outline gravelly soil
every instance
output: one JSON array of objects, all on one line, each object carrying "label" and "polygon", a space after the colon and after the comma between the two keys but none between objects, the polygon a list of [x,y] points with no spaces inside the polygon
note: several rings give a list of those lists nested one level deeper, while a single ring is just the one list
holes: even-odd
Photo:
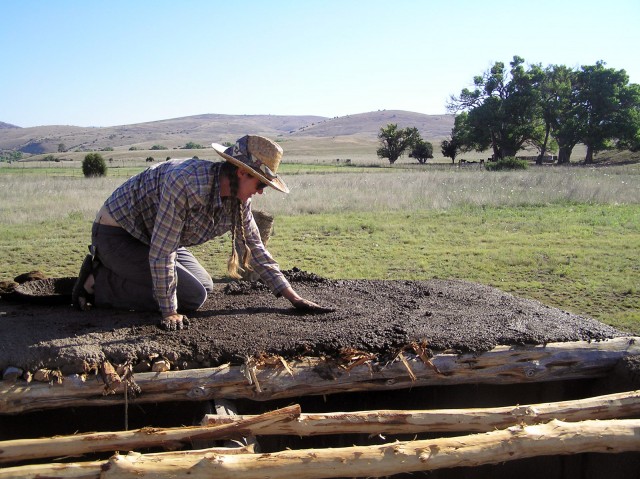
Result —
[{"label": "gravelly soil", "polygon": [[108,359],[116,364],[131,360],[137,363],[157,353],[166,357],[178,368],[210,367],[228,362],[242,363],[246,357],[263,353],[279,354],[288,359],[303,355],[316,356],[334,356],[343,348],[352,348],[377,354],[381,358],[389,357],[413,341],[425,341],[432,351],[454,350],[462,352],[482,352],[499,345],[532,344],[581,340],[601,340],[625,334],[590,318],[573,314],[478,284],[454,280],[408,281],[362,280],[327,280],[295,269],[285,273],[300,294],[323,305],[335,308],[334,312],[319,314],[300,314],[284,298],[276,298],[260,283],[241,282],[222,284],[199,311],[190,314],[190,329],[173,332],[162,331],[156,326],[160,316],[153,313],[97,309],[79,313],[66,304],[52,305],[32,304],[6,297],[0,301],[0,369],[10,366],[32,369],[40,367],[58,368],[65,374],[81,372],[88,364]]}]

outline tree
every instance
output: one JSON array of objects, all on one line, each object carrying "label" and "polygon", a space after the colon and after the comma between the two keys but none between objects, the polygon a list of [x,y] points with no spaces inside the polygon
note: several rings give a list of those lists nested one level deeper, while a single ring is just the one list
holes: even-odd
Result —
[{"label": "tree", "polygon": [[82,163],[82,170],[85,177],[91,177],[106,176],[107,167],[104,158],[98,153],[88,153],[85,157]]},{"label": "tree", "polygon": [[575,98],[576,72],[563,65],[551,65],[544,69],[538,80],[536,87],[539,92],[540,112],[544,126],[544,142],[539,146],[540,152],[536,163],[541,164],[548,145],[553,141],[549,139],[550,135],[558,148],[558,164],[569,163],[572,150],[580,139],[579,127],[576,121],[576,105]]},{"label": "tree", "polygon": [[433,146],[430,142],[426,141],[421,138],[417,138],[414,143],[411,150],[409,156],[413,158],[417,159],[420,164],[426,164],[427,160],[433,157]]},{"label": "tree", "polygon": [[441,151],[444,157],[452,158],[452,163],[455,163],[455,159],[459,151],[460,147],[457,139],[452,135],[452,138],[449,140],[443,140],[441,143]]},{"label": "tree", "polygon": [[459,97],[452,97],[446,108],[455,113],[463,112],[468,114],[462,118],[465,134],[461,138],[465,147],[481,151],[491,147],[495,159],[513,156],[526,145],[534,141],[542,143],[542,125],[538,112],[538,92],[534,87],[538,72],[534,70],[525,71],[523,58],[514,56],[508,71],[503,62],[496,62],[490,70],[483,75],[474,77],[475,90],[463,89]]},{"label": "tree", "polygon": [[538,138],[532,138],[532,144],[538,149],[539,153],[536,159],[536,164],[541,164],[548,148],[552,144],[551,135],[551,130],[553,118],[553,101],[556,97],[557,93],[552,82],[552,76],[539,64],[530,67],[530,72],[533,79],[533,85],[538,97],[538,106],[537,104],[538,114],[542,120],[540,127],[543,132],[540,136],[543,140],[539,143]]},{"label": "tree", "polygon": [[397,124],[389,124],[385,127],[381,127],[378,136],[381,145],[377,152],[377,156],[381,158],[385,158],[389,159],[390,164],[394,164],[401,155],[409,148],[413,146],[415,142],[420,136],[416,127],[398,128]]},{"label": "tree", "polygon": [[64,143],[59,143],[57,149],[58,152],[61,153],[68,151]]},{"label": "tree", "polygon": [[639,127],[637,111],[640,107],[640,91],[637,85],[628,85],[629,77],[624,70],[607,69],[604,62],[600,61],[591,66],[582,66],[577,75],[578,89],[576,95],[578,107],[578,115],[582,124],[582,135],[581,140],[587,148],[585,163],[592,163],[594,154],[612,147],[614,139],[623,140],[631,138],[635,135]]},{"label": "tree", "polygon": [[[488,130],[484,130],[476,127],[469,122],[469,115],[466,111],[455,116],[454,122],[454,126],[451,132],[451,140],[444,140],[441,144],[441,149],[443,155],[452,159],[452,163],[455,163],[455,157],[460,153],[468,152],[474,150],[479,151],[483,151],[490,147],[489,135]],[[445,144],[447,151],[442,149]]]},{"label": "tree", "polygon": [[479,151],[483,151],[489,145],[485,142],[481,145],[475,142],[474,137],[475,130],[471,126],[468,120],[468,114],[465,112],[455,116],[454,123],[451,133],[451,140],[444,140],[441,144],[441,150],[444,156],[452,159],[452,163],[455,163],[455,159],[458,153],[468,152],[475,149]]},{"label": "tree", "polygon": [[6,161],[10,163],[14,161],[18,161],[22,159],[23,154],[21,151],[17,150],[12,150],[10,151],[0,152],[0,162],[5,161]]},{"label": "tree", "polygon": [[620,129],[616,146],[619,149],[628,149],[634,152],[640,151],[640,84],[630,84],[624,90],[622,100],[622,104],[627,106],[619,112],[620,118]]},{"label": "tree", "polygon": [[194,141],[190,141],[185,145],[184,149],[202,149],[202,145],[192,142]]}]

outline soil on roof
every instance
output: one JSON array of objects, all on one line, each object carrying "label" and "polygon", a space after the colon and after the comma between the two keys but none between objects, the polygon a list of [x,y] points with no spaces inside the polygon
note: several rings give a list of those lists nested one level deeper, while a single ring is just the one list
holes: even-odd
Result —
[{"label": "soil on roof", "polygon": [[0,372],[9,366],[32,370],[43,367],[60,370],[64,374],[82,373],[89,365],[108,360],[114,363],[140,363],[158,355],[168,358],[175,369],[211,367],[226,363],[241,364],[248,357],[263,354],[276,354],[288,359],[304,356],[332,356],[347,348],[373,353],[382,359],[391,357],[413,341],[424,342],[433,351],[484,352],[498,345],[517,345],[586,340],[602,340],[625,335],[621,331],[592,319],[509,294],[489,286],[457,280],[401,281],[395,280],[329,280],[293,268],[285,273],[300,294],[336,311],[320,314],[303,314],[292,308],[287,300],[274,297],[263,284],[254,282],[221,283],[199,311],[188,314],[192,325],[185,330],[171,332],[160,330],[158,313],[96,309],[85,312],[76,311],[65,301],[60,304],[38,304],[10,294],[0,299]]}]

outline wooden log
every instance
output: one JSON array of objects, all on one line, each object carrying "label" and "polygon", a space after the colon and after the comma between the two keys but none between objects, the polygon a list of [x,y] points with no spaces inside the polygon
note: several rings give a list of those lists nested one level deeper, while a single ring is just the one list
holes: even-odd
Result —
[{"label": "wooden log", "polygon": [[173,428],[145,428],[128,431],[81,434],[48,438],[11,440],[0,442],[0,463],[15,462],[48,457],[74,457],[84,454],[105,451],[132,450],[157,446],[167,449],[176,449],[188,445],[193,441],[207,439],[212,440],[234,438],[242,438],[250,428],[261,424],[265,426],[273,422],[296,419],[300,414],[300,405],[293,405],[239,421],[215,426],[204,426]]},{"label": "wooden log", "polygon": [[91,461],[93,462],[69,463],[63,463],[32,465],[3,468],[0,468],[0,479],[100,479],[101,468],[105,466],[105,461]]},{"label": "wooden log", "polygon": [[[0,479],[100,479],[101,470],[107,464],[107,460],[69,463],[54,463],[48,464],[19,466],[0,469]],[[253,454],[251,447],[239,447],[235,448],[211,448],[204,450],[191,450],[144,454],[145,460],[171,461],[173,456],[178,457],[185,460],[192,456],[194,463],[202,459],[205,454],[222,454],[226,456],[237,454]],[[140,454],[133,452],[128,453],[134,457]]]},{"label": "wooden log", "polygon": [[[203,450],[198,461],[198,455],[168,456],[164,460],[160,453],[151,458],[139,454],[115,455],[107,462],[102,464],[93,476],[89,476],[89,467],[75,464],[68,469],[72,473],[83,467],[83,479],[139,479],[145,477],[157,479],[201,479],[214,477],[218,479],[262,479],[266,477],[284,479],[314,479],[319,478],[380,476],[457,467],[471,467],[547,455],[563,455],[593,452],[600,453],[640,452],[640,419],[570,422],[555,421],[540,425],[513,426],[507,429],[472,435],[428,440],[397,442],[383,445],[320,449],[288,450],[267,454],[220,455]],[[52,475],[51,465],[28,466],[28,470],[17,468],[0,469],[0,479],[34,479],[38,477],[58,478],[81,477],[65,475],[65,465],[60,465]]]},{"label": "wooden log", "polygon": [[[527,383],[600,377],[607,375],[619,360],[627,356],[640,354],[640,338],[622,337],[604,341],[594,342],[581,341],[529,346],[500,346],[482,354],[436,354],[427,365],[417,356],[404,355],[405,362],[398,360],[383,364],[372,361],[352,367],[345,367],[339,363],[316,358],[305,358],[289,365],[289,370],[270,366],[254,371],[260,386],[259,390],[247,380],[242,367],[228,365],[215,368],[135,374],[135,380],[142,391],[141,397],[129,399],[129,403],[246,398],[259,401],[275,399],[349,392],[398,389],[405,389],[422,386],[463,384],[467,383],[504,384]],[[23,381],[0,384],[0,414],[13,414],[28,411],[66,407],[112,405],[124,403],[123,394],[103,396],[102,383],[77,377],[65,379],[61,385],[27,383]],[[122,393],[122,386],[115,392]]]},{"label": "wooden log", "polygon": [[[534,424],[548,422],[553,419],[574,422],[590,419],[611,419],[629,417],[640,414],[640,390],[577,400],[528,405],[488,408],[433,410],[386,410],[351,412],[337,412],[318,414],[301,414],[299,405],[290,406],[260,415],[240,416],[210,414],[205,416],[201,427],[163,428],[149,428],[120,432],[104,432],[47,438],[0,441],[0,463],[15,462],[48,457],[74,457],[89,453],[157,447],[172,449],[192,445],[199,449],[206,447],[199,445],[222,439],[239,438],[245,434],[311,436],[337,434],[412,434],[424,432],[485,432],[518,424]],[[253,440],[244,450],[258,451]],[[218,452],[230,453],[232,446],[226,445]]]},{"label": "wooden log", "polygon": [[[105,459],[99,461],[64,463],[57,463],[0,468],[0,479],[99,479],[102,468],[108,463]],[[205,454],[222,454],[226,455],[254,453],[249,446],[239,448],[211,448],[204,450],[191,450],[144,454],[144,458],[148,460],[171,461],[173,456],[180,457],[183,461],[192,456],[194,463],[202,459]],[[132,456],[140,455],[138,453],[130,452]]]},{"label": "wooden log", "polygon": [[[559,419],[568,422],[575,422],[592,419],[618,419],[640,415],[640,390],[576,400],[527,405],[487,408],[424,410],[384,410],[349,412],[335,412],[315,414],[302,414],[294,420],[261,425],[249,426],[250,432],[255,435],[281,435],[310,436],[340,434],[411,434],[429,432],[486,432],[519,424],[537,424]],[[220,425],[230,422],[230,418],[213,415],[206,415],[202,425]],[[232,418],[236,421],[248,419],[255,416],[245,415]]]}]

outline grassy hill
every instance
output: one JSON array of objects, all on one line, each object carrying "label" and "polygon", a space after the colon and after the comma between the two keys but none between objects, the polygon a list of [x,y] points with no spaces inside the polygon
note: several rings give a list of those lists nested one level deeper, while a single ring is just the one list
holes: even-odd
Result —
[{"label": "grassy hill", "polygon": [[106,127],[84,127],[56,125],[21,128],[6,124],[9,128],[0,128],[0,150],[18,150],[29,155],[34,155],[58,152],[58,145],[63,144],[68,151],[93,151],[108,148],[127,150],[132,147],[142,150],[150,149],[154,145],[161,145],[171,149],[180,148],[190,141],[207,147],[212,142],[232,141],[247,133],[261,134],[282,141],[301,139],[347,137],[357,137],[363,140],[375,140],[380,128],[390,123],[396,123],[401,127],[416,126],[427,141],[439,141],[450,133],[453,123],[453,115],[427,115],[411,112],[392,110],[386,110],[331,118],[312,116],[254,115],[233,115],[207,114],[135,124]]},{"label": "grassy hill", "polygon": [[392,123],[397,124],[400,128],[411,127],[416,127],[427,141],[441,140],[449,136],[454,122],[454,115],[427,115],[413,112],[398,110],[380,110],[378,111],[337,117],[316,122],[305,126],[289,135],[293,137],[327,137],[356,135],[372,139],[376,138],[380,128]]}]

